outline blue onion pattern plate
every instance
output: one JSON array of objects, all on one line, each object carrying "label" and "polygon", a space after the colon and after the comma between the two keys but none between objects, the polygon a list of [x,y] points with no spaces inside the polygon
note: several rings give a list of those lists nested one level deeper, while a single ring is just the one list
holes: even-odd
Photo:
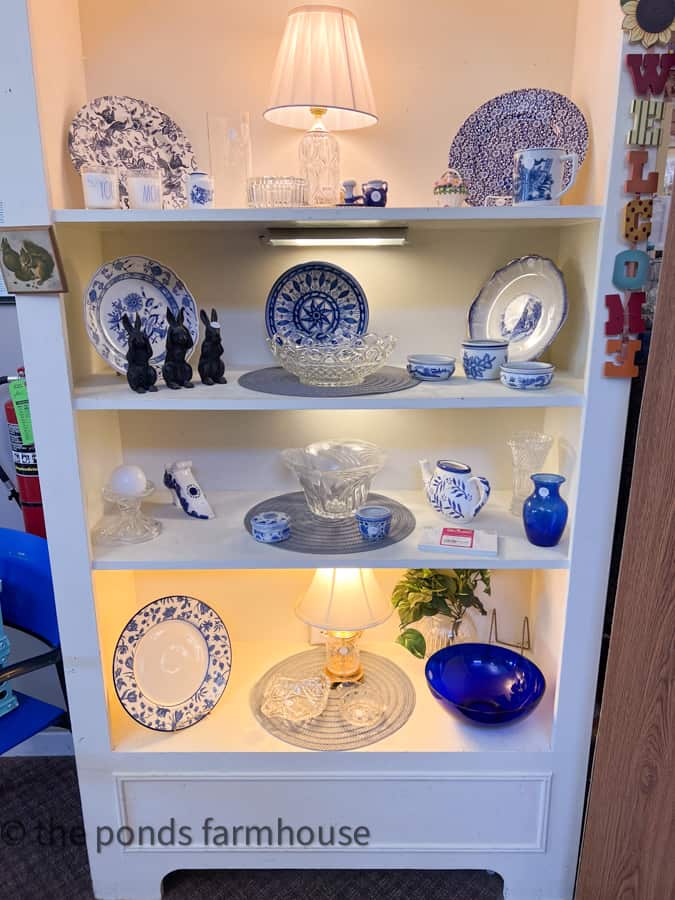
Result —
[{"label": "blue onion pattern plate", "polygon": [[267,299],[265,313],[266,325],[269,336],[273,337],[277,334],[300,343],[306,338],[329,341],[334,337],[352,337],[366,332],[369,318],[368,304],[363,290],[354,277],[338,266],[323,262],[315,261],[294,266],[282,274],[274,284]]},{"label": "blue onion pattern plate", "polygon": [[121,321],[125,312],[133,320],[138,313],[152,345],[153,353],[150,363],[159,369],[165,358],[165,344],[168,327],[166,316],[167,308],[176,316],[183,308],[185,325],[193,338],[193,347],[188,351],[187,358],[191,355],[198,340],[199,330],[197,306],[186,286],[170,268],[145,256],[128,256],[116,259],[101,266],[94,274],[86,290],[84,298],[84,312],[87,334],[98,354],[118,372],[125,373],[127,369],[126,357],[128,337]]},{"label": "blue onion pattern plate", "polygon": [[[461,174],[468,190],[468,202],[474,206],[483,206],[487,197],[512,195],[514,155],[517,150],[540,147],[558,148],[578,154],[579,166],[583,161],[588,149],[589,134],[587,122],[578,107],[568,98],[558,93],[543,89],[526,89],[505,93],[486,102],[467,118],[457,133],[451,145],[449,155],[449,167],[457,169]],[[567,186],[572,169],[565,169],[562,186]]]},{"label": "blue onion pattern plate", "polygon": [[230,640],[226,627],[216,612],[205,603],[189,596],[177,595],[164,597],[151,602],[132,617],[118,639],[113,658],[113,680],[116,693],[126,712],[140,724],[155,731],[174,732],[194,725],[210,712],[223,694],[231,672],[232,656]]},{"label": "blue onion pattern plate", "polygon": [[472,303],[468,315],[469,334],[472,339],[508,340],[508,359],[510,363],[536,360],[553,341],[567,318],[568,306],[566,286],[562,273],[550,259],[534,255],[514,260],[491,276]]},{"label": "blue onion pattern plate", "polygon": [[[186,205],[185,176],[197,168],[192,145],[176,122],[159,109],[146,101],[124,96],[109,95],[95,98],[83,106],[72,121],[68,134],[68,147],[73,164],[78,173],[83,165],[113,166],[122,169],[161,169],[162,175],[165,208],[179,208]],[[120,193],[123,205],[128,207],[126,186],[122,175]]]}]

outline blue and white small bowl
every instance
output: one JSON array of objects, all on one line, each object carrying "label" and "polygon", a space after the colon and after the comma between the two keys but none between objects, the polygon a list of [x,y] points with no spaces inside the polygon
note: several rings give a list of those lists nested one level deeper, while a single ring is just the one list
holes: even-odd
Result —
[{"label": "blue and white small bowl", "polygon": [[251,519],[251,526],[253,537],[258,541],[264,543],[279,543],[289,538],[291,533],[290,526],[290,518],[286,513],[275,511],[270,511],[254,515]]},{"label": "blue and white small bowl", "polygon": [[517,390],[540,390],[546,388],[551,384],[555,370],[555,365],[543,362],[532,361],[528,362],[510,363],[502,365],[500,373],[500,380],[505,386]]},{"label": "blue and white small bowl", "polygon": [[463,357],[462,361],[466,377],[475,380],[498,380],[500,376],[500,367],[507,361],[508,342],[495,340],[467,339],[462,342]]},{"label": "blue and white small bowl", "polygon": [[373,504],[361,506],[355,511],[355,516],[362,538],[367,541],[381,541],[389,535],[392,519],[392,515],[391,510],[387,507]]},{"label": "blue and white small bowl", "polygon": [[407,370],[411,376],[426,381],[440,381],[449,379],[455,371],[455,358],[448,356],[438,355],[416,354],[407,357]]}]

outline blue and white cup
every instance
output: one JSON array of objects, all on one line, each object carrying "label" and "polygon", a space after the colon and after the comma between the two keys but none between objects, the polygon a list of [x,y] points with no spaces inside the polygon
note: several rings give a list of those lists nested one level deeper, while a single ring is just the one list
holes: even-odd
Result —
[{"label": "blue and white cup", "polygon": [[[559,203],[560,197],[570,189],[574,182],[578,167],[578,155],[573,152],[568,153],[558,148],[532,148],[515,151],[514,158],[513,187],[512,189],[513,203],[520,206],[553,205]],[[567,185],[563,186],[567,161],[571,166],[571,172]]]},{"label": "blue and white cup", "polygon": [[365,205],[373,207],[385,207],[387,202],[388,181],[374,179],[362,184],[362,192]]},{"label": "blue and white cup", "polygon": [[257,541],[264,543],[279,543],[289,538],[291,533],[290,524],[290,518],[286,513],[275,511],[270,511],[253,515],[250,522],[253,536]]},{"label": "blue and white cup", "polygon": [[193,172],[188,177],[187,191],[188,199],[188,207],[193,209],[202,208],[214,208],[215,189],[213,177],[204,172]]},{"label": "blue and white cup", "polygon": [[355,516],[359,529],[360,533],[364,540],[373,542],[382,540],[388,536],[391,528],[392,516],[391,510],[387,507],[383,506],[370,504],[359,507],[355,512]]},{"label": "blue and white cup", "polygon": [[409,374],[418,379],[426,381],[438,381],[450,379],[455,370],[455,358],[449,356],[426,354],[416,354],[407,357],[407,370]]},{"label": "blue and white cup", "polygon": [[500,367],[507,361],[508,341],[481,339],[468,339],[462,342],[463,357],[462,361],[466,377],[473,380],[498,380],[500,376]]}]

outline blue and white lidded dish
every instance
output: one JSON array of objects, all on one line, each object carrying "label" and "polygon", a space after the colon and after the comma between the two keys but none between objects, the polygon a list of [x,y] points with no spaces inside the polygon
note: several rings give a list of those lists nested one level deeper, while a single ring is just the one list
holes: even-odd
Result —
[{"label": "blue and white lidded dish", "polygon": [[391,510],[387,507],[378,505],[365,505],[358,508],[354,514],[362,537],[367,541],[377,541],[382,540],[387,537],[390,531],[392,516]]},{"label": "blue and white lidded dish", "polygon": [[462,361],[467,379],[482,380],[498,380],[500,376],[500,367],[507,361],[508,341],[504,341],[484,339],[467,339],[462,342],[463,357]]},{"label": "blue and white lidded dish", "polygon": [[530,362],[508,363],[502,365],[500,372],[500,381],[507,387],[518,390],[538,390],[546,388],[551,384],[556,367],[550,363],[531,361]]},{"label": "blue and white lidded dish", "polygon": [[200,208],[213,208],[215,195],[214,180],[212,176],[202,172],[193,172],[188,177],[188,207],[193,209]]},{"label": "blue and white lidded dish", "polygon": [[253,515],[250,522],[253,536],[257,541],[265,543],[279,543],[289,538],[291,533],[290,526],[290,518],[286,513],[275,511],[270,511]]},{"label": "blue and white lidded dish", "polygon": [[455,357],[439,355],[418,354],[416,355],[411,355],[407,357],[407,370],[411,376],[426,381],[436,381],[447,380],[455,371]]}]

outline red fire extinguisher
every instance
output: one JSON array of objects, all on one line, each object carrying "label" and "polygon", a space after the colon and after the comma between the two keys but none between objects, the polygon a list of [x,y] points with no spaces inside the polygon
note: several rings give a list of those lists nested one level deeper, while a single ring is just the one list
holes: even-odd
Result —
[{"label": "red fire extinguisher", "polygon": [[[19,497],[26,531],[42,537],[46,537],[43,509],[36,453],[34,444],[27,445],[23,443],[17,418],[13,403],[11,399],[5,403],[5,413],[8,424],[11,451],[16,474]],[[19,375],[23,376],[23,372],[19,369]]]}]

